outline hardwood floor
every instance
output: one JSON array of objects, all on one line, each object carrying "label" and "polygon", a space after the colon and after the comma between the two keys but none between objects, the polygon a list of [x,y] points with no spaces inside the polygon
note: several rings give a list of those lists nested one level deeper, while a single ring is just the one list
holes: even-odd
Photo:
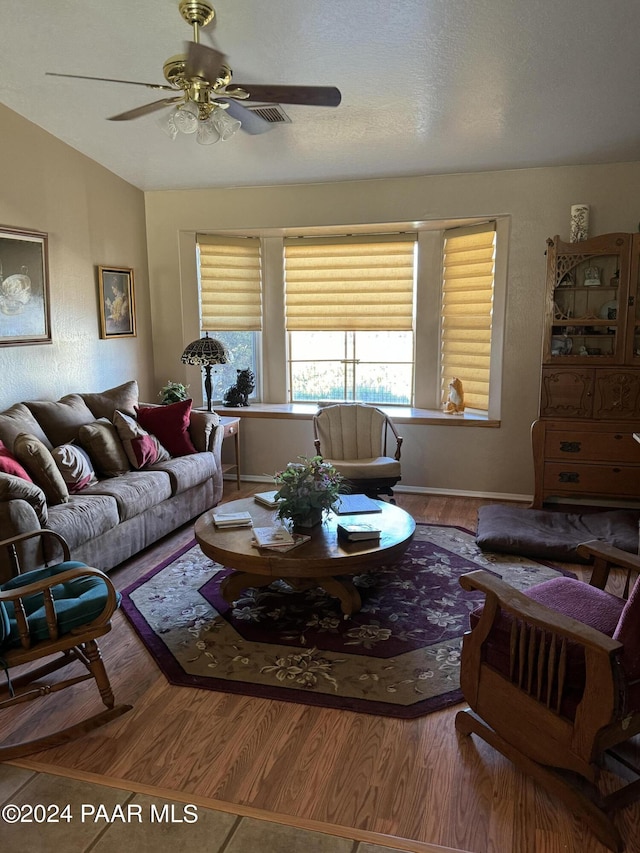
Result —
[{"label": "hardwood floor", "polygon": [[[606,849],[570,814],[483,742],[458,738],[452,721],[459,706],[413,720],[405,721],[168,685],[121,612],[117,614],[112,631],[100,645],[118,701],[134,704],[133,711],[79,741],[32,756],[36,761],[71,771],[83,771],[312,820],[378,832],[477,853],[558,853],[562,850],[601,853]],[[493,501],[450,497],[397,494],[397,502],[419,521],[475,528],[477,507]],[[58,727],[73,720],[72,702],[51,700],[4,713],[2,733],[22,735],[46,724]],[[190,525],[111,573],[120,589],[193,537]],[[640,804],[621,812],[617,820],[630,851],[640,851]],[[231,482],[224,487],[227,500],[264,490],[264,484],[247,485],[239,492]],[[93,707],[96,701],[88,684],[73,688]]]}]

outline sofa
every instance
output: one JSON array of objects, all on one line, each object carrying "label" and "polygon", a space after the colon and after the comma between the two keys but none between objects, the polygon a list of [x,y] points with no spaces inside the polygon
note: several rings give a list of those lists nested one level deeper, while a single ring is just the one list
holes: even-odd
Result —
[{"label": "sofa", "polygon": [[[43,527],[60,534],[68,543],[73,558],[106,572],[220,502],[223,486],[220,457],[223,432],[218,415],[193,409],[190,399],[166,406],[139,403],[137,382],[133,380],[102,392],[69,394],[56,401],[41,400],[21,402],[0,413],[0,540]],[[55,553],[28,552],[29,544],[22,547],[21,559],[34,566],[57,557]],[[14,574],[11,564],[0,564],[0,583]]]}]

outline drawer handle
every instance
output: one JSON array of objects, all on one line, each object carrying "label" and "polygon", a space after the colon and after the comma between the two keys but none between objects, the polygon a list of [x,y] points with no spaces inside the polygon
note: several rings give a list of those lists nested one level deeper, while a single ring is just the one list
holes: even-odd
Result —
[{"label": "drawer handle", "polygon": [[611,470],[615,473],[620,473],[621,471],[621,469],[617,467],[615,467]]},{"label": "drawer handle", "polygon": [[560,451],[566,453],[577,453],[581,452],[581,442],[577,441],[560,441]]},{"label": "drawer handle", "polygon": [[623,435],[621,434],[615,434],[614,437],[615,440],[619,440],[623,439]]},{"label": "drawer handle", "polygon": [[580,476],[578,472],[560,472],[559,477],[559,482],[564,483],[579,483],[580,479]]}]

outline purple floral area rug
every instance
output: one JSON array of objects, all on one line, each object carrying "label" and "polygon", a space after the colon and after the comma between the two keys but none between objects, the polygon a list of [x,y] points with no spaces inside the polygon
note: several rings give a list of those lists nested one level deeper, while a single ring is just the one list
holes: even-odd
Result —
[{"label": "purple floral area rug", "polygon": [[521,590],[567,571],[523,557],[482,552],[476,545],[474,534],[457,527],[420,524],[401,561],[352,577],[363,601],[360,612],[344,620],[337,600],[320,589],[294,591],[280,580],[263,589],[246,589],[232,607],[220,597],[220,583],[231,571],[207,558],[193,542],[123,591],[123,610],[170,683],[180,685],[409,719],[464,701],[459,688],[459,664],[462,635],[468,627],[469,614],[483,599],[483,595],[464,592],[458,583],[461,575],[479,568],[487,569]]}]

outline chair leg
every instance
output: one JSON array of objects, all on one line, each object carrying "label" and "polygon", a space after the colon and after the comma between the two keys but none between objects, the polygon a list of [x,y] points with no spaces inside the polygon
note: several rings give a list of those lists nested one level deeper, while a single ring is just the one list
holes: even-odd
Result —
[{"label": "chair leg", "polygon": [[103,702],[107,708],[113,708],[115,701],[114,696],[104,664],[97,642],[93,639],[87,641],[83,644],[82,648],[78,650],[81,655],[84,651],[85,663],[95,680]]},{"label": "chair leg", "polygon": [[572,785],[565,775],[554,769],[539,764],[517,750],[490,728],[470,708],[457,713],[455,720],[456,730],[463,735],[476,734],[504,756],[523,772],[532,778],[565,803],[573,813],[584,821],[604,845],[617,853],[624,849],[624,843],[618,830],[603,810],[605,803],[596,788],[581,778],[579,788]]}]

